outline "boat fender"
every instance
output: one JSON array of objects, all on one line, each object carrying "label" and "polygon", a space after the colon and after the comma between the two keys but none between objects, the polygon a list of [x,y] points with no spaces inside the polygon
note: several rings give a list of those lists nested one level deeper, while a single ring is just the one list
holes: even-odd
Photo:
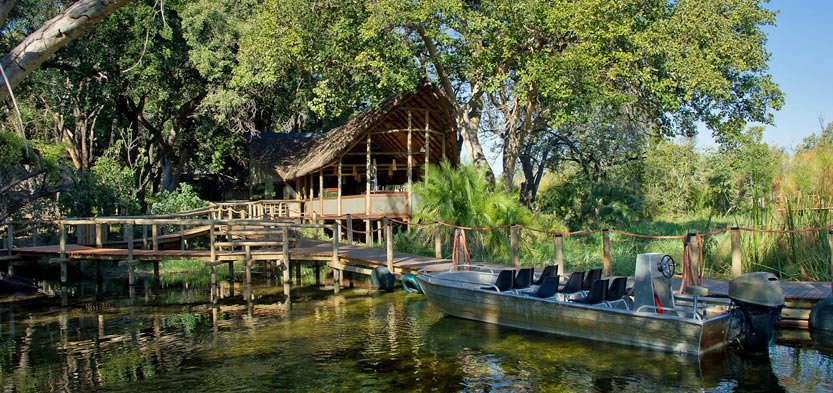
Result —
[{"label": "boat fender", "polygon": [[810,325],[813,330],[824,331],[824,332],[833,333],[833,298],[828,298],[820,301],[812,308],[810,315]]},{"label": "boat fender", "polygon": [[394,289],[395,281],[395,277],[386,267],[382,266],[378,266],[371,271],[371,280],[372,284],[375,288],[387,291],[391,291]]},{"label": "boat fender", "polygon": [[416,275],[409,273],[402,277],[402,285],[404,289],[410,293],[422,294],[423,292],[419,283],[417,279]]}]

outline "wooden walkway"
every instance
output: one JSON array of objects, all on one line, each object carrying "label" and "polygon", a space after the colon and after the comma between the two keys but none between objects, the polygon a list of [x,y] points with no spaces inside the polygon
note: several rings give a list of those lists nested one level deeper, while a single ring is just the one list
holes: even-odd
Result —
[{"label": "wooden walkway", "polygon": [[[368,270],[378,266],[387,266],[387,260],[385,249],[341,244],[339,248],[339,265],[332,267],[361,272],[362,266]],[[433,271],[448,270],[453,265],[451,260],[394,252],[393,257],[394,274],[416,273],[420,270]],[[781,281],[786,299],[816,301],[833,296],[830,282],[807,282]],[[193,260],[210,261],[210,250],[155,250],[133,249],[134,259],[138,261],[147,262],[170,260]],[[290,259],[298,261],[332,261],[332,242],[303,239],[294,248],[290,249]],[[99,248],[87,246],[66,245],[66,257],[72,260],[125,260],[128,256],[128,250],[121,248]],[[13,249],[16,259],[47,257],[59,256],[59,246],[20,247]],[[703,286],[707,287],[710,293],[717,296],[728,296],[728,280],[703,279]],[[252,257],[257,260],[278,260],[283,257],[280,249],[251,251]],[[244,253],[240,251],[218,252],[217,257],[222,260],[235,260],[243,257]],[[680,279],[676,278],[672,286],[678,289]],[[483,265],[498,268],[506,268],[506,265]],[[5,254],[5,250],[0,250],[0,254]]]}]

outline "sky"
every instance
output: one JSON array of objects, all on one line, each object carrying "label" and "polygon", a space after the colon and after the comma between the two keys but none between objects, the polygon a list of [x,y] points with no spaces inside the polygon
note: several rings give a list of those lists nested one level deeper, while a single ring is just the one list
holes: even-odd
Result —
[{"label": "sky", "polygon": [[[775,126],[766,126],[763,137],[768,144],[790,149],[801,143],[803,138],[812,134],[820,134],[822,127],[833,120],[833,44],[833,32],[830,28],[830,19],[833,14],[833,0],[773,0],[768,4],[768,8],[779,11],[775,26],[768,26],[764,30],[768,35],[767,49],[771,53],[770,66],[770,73],[784,94],[785,101],[781,110],[774,113]],[[709,145],[713,143],[709,135],[698,136],[699,145]]]}]

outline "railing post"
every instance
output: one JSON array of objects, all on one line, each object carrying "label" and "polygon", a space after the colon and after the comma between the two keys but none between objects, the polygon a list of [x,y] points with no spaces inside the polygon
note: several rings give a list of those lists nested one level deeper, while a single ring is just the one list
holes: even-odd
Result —
[{"label": "railing post", "polygon": [[63,222],[59,222],[59,237],[60,262],[61,276],[61,283],[66,285],[68,278],[68,274],[66,260],[66,247],[67,235],[66,226]]},{"label": "railing post", "polygon": [[[331,262],[334,268],[338,265],[339,261],[340,227],[338,224],[333,224],[333,250]],[[334,286],[337,290],[340,284],[339,276],[339,272],[336,268],[333,273],[334,279]]]},{"label": "railing post", "polygon": [[565,268],[564,264],[563,255],[563,238],[562,234],[556,234],[554,238],[555,256],[555,261],[557,266],[557,270],[556,274],[559,275],[563,274]]},{"label": "railing post", "polygon": [[700,242],[696,232],[690,232],[688,236],[690,240],[689,246],[690,252],[690,270],[691,276],[689,281],[686,285],[700,285],[701,277],[699,277],[699,268],[701,261],[699,260],[700,252],[702,245]]},{"label": "railing post", "polygon": [[519,266],[519,241],[518,243],[519,229],[515,223],[510,226],[510,236],[511,256],[512,266]]},{"label": "railing post", "polygon": [[283,227],[283,233],[282,256],[284,267],[282,279],[284,284],[291,282],[290,262],[289,247],[289,227]]},{"label": "railing post", "polygon": [[393,273],[393,253],[394,251],[393,246],[393,242],[392,227],[390,221],[388,217],[384,217],[383,222],[384,233],[385,237],[386,253],[386,257],[387,267],[390,272]]},{"label": "railing post", "polygon": [[185,238],[185,234],[184,225],[182,224],[181,223],[179,227],[180,231],[180,250],[185,250],[186,241]]},{"label": "railing post", "polygon": [[353,225],[352,216],[348,213],[346,217],[347,235],[347,239],[348,245],[353,245]]},{"label": "railing post", "polygon": [[142,248],[145,250],[149,249],[148,248],[148,241],[147,243],[148,237],[148,231],[147,224],[143,224],[142,226],[143,246]]},{"label": "railing post", "polygon": [[151,228],[152,244],[152,250],[157,251],[158,249],[158,224],[152,224]]},{"label": "railing post", "polygon": [[610,276],[611,268],[610,242],[609,230],[607,229],[602,229],[603,251],[603,276]]},{"label": "railing post", "polygon": [[134,247],[134,241],[133,224],[129,223],[125,225],[125,234],[128,250],[128,257],[127,262],[128,266],[128,270],[129,286],[135,285],[135,279],[133,271]]},{"label": "railing post", "polygon": [[434,225],[433,235],[434,237],[434,243],[435,259],[442,259],[442,250],[441,229],[441,225],[439,222],[435,222]]},{"label": "railing post", "polygon": [[[317,225],[318,221],[317,216],[317,212],[313,211],[312,216],[312,224]],[[314,229],[314,239],[318,240],[319,238],[319,234],[320,228],[316,226]]]},{"label": "railing post", "polygon": [[740,243],[740,231],[738,227],[732,227],[730,230],[731,243],[732,261],[732,274],[734,278],[742,274],[742,255]]}]

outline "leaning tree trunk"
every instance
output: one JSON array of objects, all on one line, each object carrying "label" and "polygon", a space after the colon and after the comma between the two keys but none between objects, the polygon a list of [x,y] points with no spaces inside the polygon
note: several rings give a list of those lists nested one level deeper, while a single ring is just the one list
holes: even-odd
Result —
[{"label": "leaning tree trunk", "polygon": [[[44,23],[42,27],[30,34],[26,38],[7,54],[0,61],[11,87],[18,85],[31,71],[37,68],[50,56],[58,50],[66,46],[69,41],[81,35],[90,27],[119,8],[131,2],[133,0],[79,0],[68,8],[62,13]],[[9,97],[9,89],[0,77],[0,99],[5,99]],[[0,11],[4,12],[8,2],[2,2],[0,6]]]}]

